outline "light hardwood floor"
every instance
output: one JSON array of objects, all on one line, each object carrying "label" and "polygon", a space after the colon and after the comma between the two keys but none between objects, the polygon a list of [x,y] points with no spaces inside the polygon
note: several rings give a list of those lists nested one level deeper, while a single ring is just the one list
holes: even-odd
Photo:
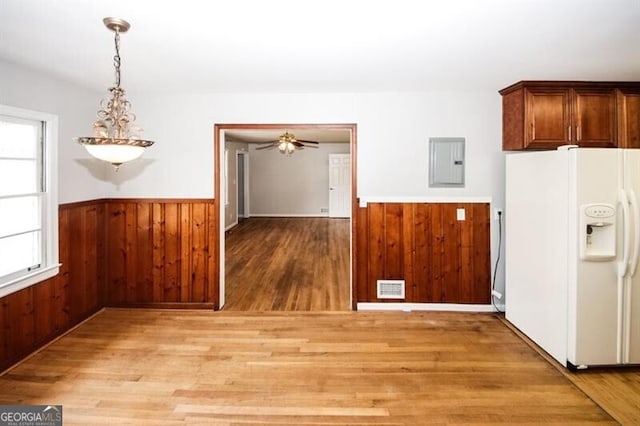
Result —
[{"label": "light hardwood floor", "polygon": [[592,368],[575,372],[569,371],[510,323],[501,315],[502,322],[533,349],[566,377],[575,385],[622,424],[627,425],[640,425],[640,366],[628,367]]},{"label": "light hardwood floor", "polygon": [[349,248],[349,219],[311,218],[250,218],[241,222],[225,234],[225,265],[226,299],[224,310],[232,311],[324,311],[349,310]]},{"label": "light hardwood floor", "polygon": [[219,424],[344,425],[491,424],[617,424],[615,420],[492,314],[367,312],[304,313],[300,312],[241,313],[229,312],[132,310],[107,309],[0,377],[0,404],[63,404],[64,425],[133,424]]}]

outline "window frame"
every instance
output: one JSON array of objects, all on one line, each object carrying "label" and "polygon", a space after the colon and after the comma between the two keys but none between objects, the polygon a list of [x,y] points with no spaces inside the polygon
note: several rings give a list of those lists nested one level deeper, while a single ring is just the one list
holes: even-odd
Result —
[{"label": "window frame", "polygon": [[57,154],[58,138],[58,117],[52,114],[0,104],[0,114],[24,120],[40,121],[44,127],[42,134],[43,138],[42,149],[43,165],[39,171],[43,180],[42,204],[41,209],[42,218],[41,245],[43,259],[40,268],[30,271],[26,271],[17,275],[12,274],[6,282],[0,282],[0,298],[36,284],[57,275],[61,266],[59,262],[58,219],[58,158]]}]

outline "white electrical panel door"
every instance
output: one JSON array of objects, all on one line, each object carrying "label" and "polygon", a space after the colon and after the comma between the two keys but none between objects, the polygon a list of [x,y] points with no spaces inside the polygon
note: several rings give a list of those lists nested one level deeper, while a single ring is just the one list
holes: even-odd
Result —
[{"label": "white electrical panel door", "polygon": [[464,164],[465,150],[465,138],[430,138],[429,142],[430,146],[429,170],[429,187],[463,187],[465,182]]}]

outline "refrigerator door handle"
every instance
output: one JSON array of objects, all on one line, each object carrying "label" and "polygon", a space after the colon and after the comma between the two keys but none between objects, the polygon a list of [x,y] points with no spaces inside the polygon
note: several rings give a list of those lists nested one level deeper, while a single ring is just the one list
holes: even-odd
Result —
[{"label": "refrigerator door handle", "polygon": [[628,191],[628,197],[630,201],[634,231],[634,237],[633,254],[631,257],[631,262],[628,273],[629,278],[623,281],[623,293],[622,297],[623,311],[623,321],[622,328],[623,332],[622,353],[622,363],[628,364],[630,362],[631,328],[631,299],[632,279],[636,272],[638,264],[638,260],[640,255],[640,210],[635,192],[631,187]]},{"label": "refrigerator door handle", "polygon": [[623,248],[622,259],[618,265],[617,294],[617,310],[616,357],[616,362],[620,365],[623,361],[623,341],[625,340],[623,335],[624,309],[624,287],[625,277],[629,269],[630,252],[631,248],[630,221],[630,215],[629,198],[626,191],[621,188],[618,192],[619,203],[622,205],[622,228]]},{"label": "refrigerator door handle", "polygon": [[634,254],[630,255],[631,260],[631,264],[628,273],[631,278],[635,275],[638,264],[640,253],[640,210],[638,206],[637,198],[634,190],[630,188],[628,197],[631,205],[631,209],[633,221],[634,231],[634,236],[633,253]]},{"label": "refrigerator door handle", "polygon": [[622,259],[618,265],[618,277],[623,278],[627,273],[630,257],[631,241],[629,233],[630,214],[629,201],[626,191],[623,189],[619,189],[618,194],[619,201],[622,207],[622,217],[623,221],[622,225],[623,247]]},{"label": "refrigerator door handle", "polygon": [[616,345],[616,360],[617,364],[621,364],[623,361],[623,341],[627,340],[623,337],[623,324],[624,318],[623,314],[624,296],[624,278],[619,276],[617,280],[617,322]]}]

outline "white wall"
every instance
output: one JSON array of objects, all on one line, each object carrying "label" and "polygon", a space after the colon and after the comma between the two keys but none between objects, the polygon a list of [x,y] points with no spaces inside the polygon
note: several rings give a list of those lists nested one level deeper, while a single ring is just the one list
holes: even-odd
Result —
[{"label": "white wall", "polygon": [[255,146],[251,146],[249,163],[250,177],[250,212],[252,216],[260,215],[265,216],[328,216],[327,212],[321,210],[329,208],[329,153],[348,153],[350,149],[349,143],[320,143],[317,149],[311,148],[306,148],[289,156],[283,155],[276,149],[256,150]]},{"label": "white wall", "polygon": [[139,123],[144,127],[146,137],[157,142],[144,155],[144,164],[121,169],[118,178],[115,173],[110,174],[118,179],[117,184],[112,185],[108,195],[114,197],[139,197],[212,198],[214,193],[213,166],[213,126],[217,123],[292,123],[353,122],[355,116],[353,110],[354,95],[336,94],[327,95],[285,94],[172,94],[162,95],[137,93],[135,100],[130,96]]},{"label": "white wall", "polygon": [[[497,92],[447,92],[364,94],[358,95],[357,116],[354,121],[358,124],[358,195],[366,197],[373,196],[427,196],[474,197],[491,196],[499,207],[503,205],[504,179],[504,155],[501,151],[501,97]],[[428,137],[459,137],[466,137],[466,188],[428,188]]]},{"label": "white wall", "polygon": [[[60,133],[59,137],[60,199],[62,203],[104,197],[175,198],[211,198],[214,193],[213,125],[217,123],[357,123],[357,195],[361,197],[449,197],[453,200],[463,197],[490,197],[494,207],[504,208],[504,155],[501,151],[501,100],[497,91],[451,91],[396,93],[287,94],[163,94],[137,93],[131,87],[128,95],[146,138],[157,141],[140,160],[123,166],[118,172],[93,160],[70,138],[89,134],[98,104],[104,93],[92,92],[14,65],[0,62],[0,103],[59,115]],[[460,136],[466,138],[466,187],[458,189],[428,189],[428,138],[434,136]],[[492,263],[497,255],[497,226],[492,226]],[[498,276],[498,289],[503,289],[503,273],[501,267]]]},{"label": "white wall", "polygon": [[[115,197],[190,197],[205,198],[213,196],[213,125],[219,123],[357,123],[357,195],[361,197],[434,198],[451,200],[480,197],[491,198],[493,208],[504,208],[504,155],[501,150],[501,97],[496,91],[458,91],[316,94],[140,94],[132,101],[140,123],[145,127],[147,136],[158,142],[145,155],[147,164],[138,176],[121,180],[118,185],[113,185],[107,195]],[[428,137],[458,136],[466,138],[466,187],[457,189],[428,188]],[[492,220],[492,269],[497,253],[497,223]],[[503,266],[498,270],[497,289],[503,291]]]},{"label": "white wall", "polygon": [[106,94],[91,91],[61,80],[55,79],[26,68],[0,61],[0,103],[11,106],[57,115],[59,120],[58,150],[59,176],[59,203],[65,203],[100,198],[108,191],[105,181],[108,167],[99,161],[91,159],[83,147],[72,140],[73,137],[90,136],[100,98]]},{"label": "white wall", "polygon": [[[358,127],[358,196],[458,197],[489,196],[499,207],[503,205],[503,187],[504,155],[501,151],[501,100],[498,92],[440,92],[349,94],[234,94],[166,95],[139,94],[132,103],[147,137],[158,142],[144,154],[148,164],[143,172],[133,180],[122,179],[119,186],[110,186],[109,196],[153,197],[193,197],[204,198],[213,196],[213,126],[217,123],[356,123]],[[458,189],[428,188],[428,138],[434,136],[461,136],[466,138],[466,187]]]}]

